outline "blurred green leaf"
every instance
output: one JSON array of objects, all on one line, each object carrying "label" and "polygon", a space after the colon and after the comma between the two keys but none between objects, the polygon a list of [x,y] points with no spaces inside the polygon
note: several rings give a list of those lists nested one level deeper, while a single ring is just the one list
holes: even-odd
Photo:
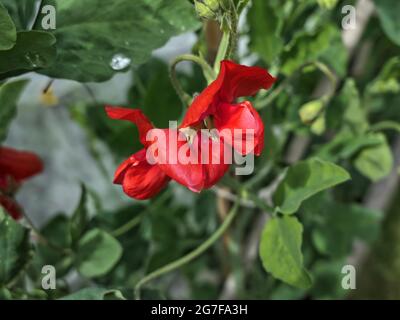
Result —
[{"label": "blurred green leaf", "polygon": [[1,105],[0,112],[0,144],[6,137],[8,128],[11,121],[15,116],[17,111],[16,108],[16,104],[21,94],[27,83],[27,80],[17,80],[19,81],[10,82],[0,86],[0,107]]},{"label": "blurred green leaf", "polygon": [[17,40],[16,44],[12,49],[5,51],[0,51],[0,78],[9,76],[11,72],[13,76],[42,68],[49,67],[54,62],[56,55],[56,49],[55,45],[56,41],[55,37],[51,33],[40,31],[21,31],[17,33]]},{"label": "blurred green leaf", "polygon": [[36,0],[0,0],[7,9],[15,24],[18,30],[28,30],[32,23],[37,10],[36,6],[37,2]]},{"label": "blurred green leaf", "polygon": [[355,204],[342,204],[331,201],[326,203],[322,212],[315,212],[315,215],[319,215],[319,220],[323,221],[320,226],[316,228],[312,234],[313,241],[318,250],[323,254],[337,258],[345,258],[351,251],[353,247],[353,243],[355,239],[359,239],[371,244],[377,237],[379,230],[379,225],[381,213]]},{"label": "blurred green leaf", "polygon": [[262,57],[266,64],[271,64],[283,48],[283,40],[280,34],[280,27],[281,23],[280,16],[276,13],[279,9],[279,5],[273,3],[273,1],[258,0],[254,0],[248,16],[250,28],[250,35],[251,39],[250,46],[252,50],[256,52]]},{"label": "blurred green leaf", "polygon": [[[56,67],[40,71],[52,77],[72,79],[83,82],[94,81],[103,81],[112,77],[116,72],[125,70],[132,65],[137,66],[149,59],[152,51],[164,45],[172,36],[198,28],[200,24],[196,17],[193,6],[187,1],[177,0],[138,0],[132,1],[118,0],[102,2],[95,0],[82,1],[78,0],[44,0],[43,5],[49,4],[56,5],[57,13],[57,28],[54,33],[58,40],[57,44],[58,52]],[[113,58],[119,58],[120,64],[112,62]]]},{"label": "blurred green leaf", "polygon": [[71,225],[70,221],[67,216],[60,214],[51,219],[41,231],[44,237],[52,244],[61,248],[68,248],[72,245],[71,230]]},{"label": "blurred green leaf", "polygon": [[17,38],[16,28],[11,18],[8,13],[8,12],[1,2],[0,3],[0,51],[3,50],[9,50],[15,45]]},{"label": "blurred green leaf", "polygon": [[81,239],[78,244],[76,255],[76,264],[79,272],[84,276],[89,278],[102,276],[109,272],[115,265],[121,257],[123,251],[119,242],[113,237],[105,231],[98,229],[94,229],[87,232]]},{"label": "blurred green leaf", "polygon": [[383,68],[377,78],[369,84],[368,88],[368,92],[372,94],[382,94],[391,93],[395,94],[400,92],[400,57],[394,57],[385,63]]},{"label": "blurred green leaf", "polygon": [[294,217],[284,216],[282,217],[275,217],[267,221],[266,225],[262,234],[260,245],[260,256],[265,270],[271,273],[274,277],[294,286],[301,288],[307,288],[311,286],[312,280],[310,276],[303,266],[303,257],[301,251],[302,236],[303,228],[300,222]]},{"label": "blurred green leaf", "polygon": [[398,16],[398,12],[400,12],[400,2],[397,0],[374,0],[374,1],[378,14],[380,20],[383,28],[386,34],[392,41],[398,45],[400,45],[400,20]]},{"label": "blurred green leaf", "polygon": [[390,174],[393,166],[393,158],[392,153],[390,147],[387,142],[386,137],[382,134],[377,134],[375,135],[380,141],[380,143],[376,145],[367,147],[360,151],[354,161],[354,166],[365,176],[374,182],[379,180]]},{"label": "blurred green leaf", "polygon": [[283,64],[281,70],[285,75],[290,75],[306,63],[314,61],[328,48],[335,33],[335,28],[331,25],[326,25],[311,33],[304,31],[298,32],[288,45],[286,45],[282,56]]},{"label": "blurred green leaf", "polygon": [[346,81],[339,95],[335,97],[333,102],[327,109],[327,115],[329,127],[339,127],[342,131],[347,131],[355,135],[360,135],[365,133],[369,126],[365,109],[361,103],[361,98],[356,83],[354,79],[349,78]]},{"label": "blurred green leaf", "polygon": [[288,169],[284,178],[280,183],[273,197],[274,203],[279,211],[285,214],[293,214],[298,210],[302,202],[319,192],[344,182],[350,179],[350,175],[342,168],[332,163],[313,158],[308,160],[299,162],[295,164]]},{"label": "blurred green leaf", "polygon": [[59,300],[126,300],[122,294],[121,291],[117,290],[111,290],[100,288],[86,288],[79,291],[64,297]]},{"label": "blurred green leaf", "polygon": [[0,206],[0,285],[6,285],[15,279],[27,265],[31,258],[31,247],[29,241],[29,230],[25,228],[13,220]]}]

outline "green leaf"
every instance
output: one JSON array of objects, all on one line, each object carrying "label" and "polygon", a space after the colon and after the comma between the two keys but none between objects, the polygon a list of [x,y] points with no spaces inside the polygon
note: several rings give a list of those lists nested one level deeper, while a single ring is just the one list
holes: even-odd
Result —
[{"label": "green leaf", "polygon": [[327,25],[319,29],[316,32],[312,33],[304,31],[297,33],[290,43],[286,45],[282,56],[283,64],[281,70],[285,75],[290,75],[303,65],[308,62],[314,61],[329,47],[331,40],[335,35],[336,28],[331,25]]},{"label": "green leaf", "polygon": [[400,45],[400,20],[398,17],[398,12],[400,12],[400,2],[397,0],[374,0],[374,1],[378,14],[381,24],[386,34],[395,44]]},{"label": "green leaf", "polygon": [[60,214],[51,219],[41,231],[45,238],[52,244],[59,247],[64,248],[68,248],[72,245],[71,230],[71,224],[67,216]]},{"label": "green leaf", "polygon": [[250,47],[262,57],[266,64],[271,64],[275,58],[276,59],[278,55],[283,48],[283,41],[280,35],[280,18],[276,11],[278,10],[277,6],[272,4],[271,1],[259,0],[253,0],[253,4],[249,12],[250,37],[251,37]]},{"label": "green leaf", "polygon": [[17,43],[12,49],[5,51],[0,51],[0,78],[5,78],[11,74],[6,74],[11,72],[13,76],[30,71],[37,70],[41,68],[49,67],[53,63],[56,56],[56,49],[55,45],[56,41],[55,37],[51,34],[47,32],[37,31],[22,31],[17,33]]},{"label": "green leaf", "polygon": [[105,231],[98,229],[93,229],[85,234],[79,242],[77,251],[76,262],[78,270],[83,276],[90,278],[104,275],[112,269],[119,260],[122,254],[122,248],[119,242],[113,237]]},{"label": "green leaf", "polygon": [[319,219],[322,223],[312,234],[314,244],[319,251],[326,255],[334,257],[345,257],[351,253],[352,248],[355,238],[371,243],[376,239],[379,231],[379,225],[381,213],[360,206],[355,204],[350,205],[337,203],[330,201],[324,208],[324,212],[314,212],[319,215]]},{"label": "green leaf", "polygon": [[[153,50],[164,45],[172,36],[198,28],[200,24],[196,17],[194,8],[188,1],[176,0],[137,0],[133,1],[119,0],[110,1],[88,0],[84,1],[78,0],[46,0],[43,4],[52,4],[57,6],[57,29],[53,31],[58,40],[57,46],[58,52],[56,67],[41,71],[51,77],[72,79],[83,82],[94,81],[104,81],[111,77],[118,71],[124,71],[131,65],[137,66],[149,59]],[[111,61],[117,54],[128,59],[125,67],[112,68]]]},{"label": "green leaf", "polygon": [[6,9],[2,4],[0,1],[0,51],[3,50],[9,50],[15,45],[17,37],[16,28],[13,22]]},{"label": "green leaf", "polygon": [[17,277],[26,266],[31,258],[31,249],[29,241],[29,230],[23,227],[12,219],[9,215],[4,212],[0,205],[0,285],[6,285]]},{"label": "green leaf", "polygon": [[361,103],[360,95],[354,79],[349,78],[346,81],[339,95],[335,97],[327,109],[327,120],[329,128],[337,128],[355,135],[360,135],[365,133],[369,127],[366,112]]},{"label": "green leaf", "polygon": [[18,30],[29,30],[34,18],[37,11],[37,6],[36,8],[37,0],[0,0],[7,9]]},{"label": "green leaf", "polygon": [[288,169],[286,175],[279,185],[273,197],[274,203],[279,211],[285,214],[293,214],[298,210],[302,202],[321,191],[330,188],[351,178],[348,172],[339,166],[329,162],[323,161],[317,158],[307,160],[299,162]]},{"label": "green leaf", "polygon": [[267,222],[262,234],[260,246],[260,256],[265,270],[271,273],[276,278],[296,287],[303,288],[311,287],[312,281],[310,276],[303,266],[303,257],[301,251],[302,236],[303,228],[300,222],[295,217],[287,216],[275,217]]},{"label": "green leaf", "polygon": [[376,134],[375,136],[380,139],[380,143],[375,145],[371,146],[365,148],[359,153],[354,161],[354,165],[358,171],[371,180],[375,182],[381,179],[390,174],[393,166],[393,158],[392,153],[390,147],[387,142],[386,137],[382,134]]},{"label": "green leaf", "polygon": [[8,127],[11,121],[16,114],[17,110],[16,108],[16,104],[21,94],[27,83],[27,80],[20,80],[18,81],[10,82],[0,86],[0,144],[6,137]]},{"label": "green leaf", "polygon": [[101,288],[86,288],[79,291],[64,297],[59,300],[126,300],[122,294],[121,291],[117,290],[109,290]]},{"label": "green leaf", "polygon": [[383,94],[390,93],[395,94],[400,92],[400,57],[395,57],[386,62],[383,68],[377,78],[369,85],[367,89],[369,93],[374,94]]}]

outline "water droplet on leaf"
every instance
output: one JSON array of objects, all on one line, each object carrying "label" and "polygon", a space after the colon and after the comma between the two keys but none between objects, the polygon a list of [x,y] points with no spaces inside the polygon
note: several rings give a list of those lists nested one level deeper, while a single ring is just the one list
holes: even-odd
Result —
[{"label": "water droplet on leaf", "polygon": [[122,54],[115,54],[112,58],[110,64],[111,68],[118,71],[122,70],[128,67],[131,63],[131,59],[126,56]]}]

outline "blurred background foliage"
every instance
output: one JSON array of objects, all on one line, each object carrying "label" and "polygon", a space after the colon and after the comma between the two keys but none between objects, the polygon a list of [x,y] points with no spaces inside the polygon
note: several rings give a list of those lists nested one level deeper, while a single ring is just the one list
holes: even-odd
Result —
[{"label": "blurred background foliage", "polygon": [[[0,0],[0,138],[5,145],[37,152],[45,162],[45,172],[24,184],[17,197],[32,222],[16,223],[0,211],[0,297],[6,299],[49,299],[64,298],[87,299],[133,299],[133,287],[147,274],[195,249],[217,229],[228,213],[235,192],[229,181],[197,195],[174,183],[152,200],[140,202],[127,198],[112,182],[113,171],[120,162],[140,148],[136,128],[128,123],[116,123],[106,118],[104,104],[141,108],[158,127],[167,127],[170,120],[180,120],[184,109],[170,82],[168,64],[179,54],[191,52],[205,56],[212,64],[222,35],[216,22],[199,20],[191,2],[183,0],[85,0]],[[297,218],[286,217],[290,233],[298,233],[304,264],[313,283],[307,288],[297,288],[275,278],[263,269],[263,254],[258,256],[259,241],[264,224],[271,224],[271,213],[247,202],[241,206],[233,224],[218,242],[197,259],[143,287],[142,299],[324,299],[365,298],[398,299],[400,275],[398,179],[400,160],[400,27],[396,14],[400,11],[400,2],[396,0],[251,0],[244,9],[239,22],[239,40],[234,59],[244,64],[263,66],[279,78],[271,91],[261,92],[251,99],[264,120],[266,145],[252,176],[236,178],[236,183],[269,204],[285,169],[289,166],[295,169],[300,160],[315,157],[338,164],[349,172],[352,180],[307,199],[296,212]],[[200,93],[206,84],[200,68],[183,62],[178,71],[179,80],[189,94]],[[57,7],[57,29],[52,31],[41,31],[41,8],[49,3]],[[41,290],[42,265],[55,265],[57,272],[57,290]],[[358,290],[344,290],[342,267],[347,264],[356,265]],[[343,30],[341,21],[349,13],[341,10],[348,5],[354,6],[357,14],[356,30]],[[273,238],[274,229],[265,232]]]}]

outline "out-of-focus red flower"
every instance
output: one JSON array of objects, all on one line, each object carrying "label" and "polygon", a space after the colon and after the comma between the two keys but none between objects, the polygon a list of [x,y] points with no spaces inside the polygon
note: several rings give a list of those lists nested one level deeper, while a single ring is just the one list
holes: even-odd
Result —
[{"label": "out-of-focus red flower", "polygon": [[[130,196],[137,199],[147,199],[158,193],[171,178],[195,192],[211,187],[219,181],[229,168],[229,164],[221,159],[212,160],[215,155],[211,152],[206,154],[204,150],[213,150],[213,145],[220,149],[218,157],[229,154],[229,149],[233,148],[242,155],[253,153],[260,156],[264,145],[264,125],[258,113],[248,101],[235,103],[238,97],[255,95],[259,89],[269,89],[276,79],[262,68],[239,65],[231,61],[222,61],[218,78],[196,97],[188,109],[182,123],[177,130],[165,129],[157,129],[151,131],[157,137],[157,130],[162,131],[167,138],[165,147],[157,149],[157,158],[165,160],[152,165],[146,161],[146,149],[150,147],[157,138],[146,140],[146,134],[154,127],[140,110],[115,107],[106,107],[107,114],[111,118],[131,121],[138,126],[141,143],[146,147],[123,162],[117,170],[115,176],[114,183],[122,184],[124,191]],[[184,148],[191,151],[199,163],[183,163],[168,160],[177,156],[170,154],[169,141],[176,141],[178,150]],[[240,129],[242,133],[252,129],[255,138],[249,144],[245,135],[236,135],[233,131]],[[216,129],[217,135],[212,135],[208,138],[201,134],[201,129],[211,130]],[[200,160],[208,156],[210,160],[206,163]],[[228,132],[231,139],[227,139]]]},{"label": "out-of-focus red flower", "polygon": [[9,214],[15,219],[19,219],[22,215],[22,211],[20,207],[13,197],[18,188],[23,181],[43,171],[43,164],[40,158],[35,154],[30,152],[17,150],[7,147],[0,147],[0,205],[4,207]]}]

